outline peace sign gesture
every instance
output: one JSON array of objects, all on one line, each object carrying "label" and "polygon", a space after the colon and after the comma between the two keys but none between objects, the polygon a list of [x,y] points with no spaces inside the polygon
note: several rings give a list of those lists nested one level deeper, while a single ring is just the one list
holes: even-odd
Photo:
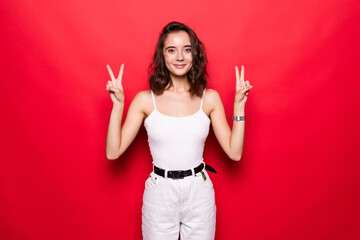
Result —
[{"label": "peace sign gesture", "polygon": [[110,93],[111,100],[112,100],[114,104],[123,103],[124,103],[124,93],[122,83],[122,78],[124,66],[124,64],[121,65],[119,74],[117,78],[116,79],[109,65],[107,63],[107,69],[111,78],[111,81],[109,80],[106,85],[106,91],[107,89]]},{"label": "peace sign gesture", "polygon": [[249,81],[244,81],[244,67],[245,66],[241,65],[241,75],[239,75],[239,70],[237,66],[235,66],[236,78],[236,86],[235,99],[235,103],[245,104],[247,99],[248,93],[253,86],[250,85]]}]

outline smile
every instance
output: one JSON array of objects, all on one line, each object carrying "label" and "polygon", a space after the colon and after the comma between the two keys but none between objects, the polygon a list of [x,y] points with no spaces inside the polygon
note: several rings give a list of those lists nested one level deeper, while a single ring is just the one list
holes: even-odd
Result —
[{"label": "smile", "polygon": [[186,64],[174,64],[175,67],[179,69],[180,69],[184,68]]}]

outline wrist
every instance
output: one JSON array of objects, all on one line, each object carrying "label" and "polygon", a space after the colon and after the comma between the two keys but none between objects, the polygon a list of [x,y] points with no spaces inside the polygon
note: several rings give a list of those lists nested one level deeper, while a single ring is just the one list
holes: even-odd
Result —
[{"label": "wrist", "polygon": [[116,103],[113,103],[113,108],[116,109],[124,108],[124,102],[120,102]]},{"label": "wrist", "polygon": [[233,115],[233,121],[245,121],[245,116],[243,116]]},{"label": "wrist", "polygon": [[245,114],[245,107],[243,106],[238,106],[234,105],[234,110],[233,115],[238,116],[244,116]]}]

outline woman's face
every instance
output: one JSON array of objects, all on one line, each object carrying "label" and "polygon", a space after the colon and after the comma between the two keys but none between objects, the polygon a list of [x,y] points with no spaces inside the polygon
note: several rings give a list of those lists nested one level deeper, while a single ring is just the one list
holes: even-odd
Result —
[{"label": "woman's face", "polygon": [[171,76],[181,77],[186,75],[192,66],[192,55],[191,51],[192,51],[190,38],[188,34],[184,31],[177,32],[169,33],[164,43],[163,53],[166,67],[169,71]]}]

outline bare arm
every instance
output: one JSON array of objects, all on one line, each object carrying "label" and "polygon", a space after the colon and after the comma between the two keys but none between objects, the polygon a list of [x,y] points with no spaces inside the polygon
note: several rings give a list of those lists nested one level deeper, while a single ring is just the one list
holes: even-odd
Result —
[{"label": "bare arm", "polygon": [[[232,130],[227,122],[224,108],[221,99],[219,95],[216,91],[212,90],[209,95],[210,106],[213,106],[210,116],[214,133],[221,146],[224,151],[232,160],[236,161],[240,161],[243,151],[244,139],[245,121],[233,121]],[[234,112],[233,112],[235,116],[245,116],[245,105],[247,98],[247,93],[252,87],[248,81],[244,81],[244,68],[242,65],[241,77],[236,66],[236,91],[234,105]]]},{"label": "bare arm", "polygon": [[122,127],[121,122],[123,114],[124,104],[124,96],[121,81],[123,69],[123,64],[122,66],[118,78],[115,78],[109,66],[108,67],[109,73],[112,81],[108,81],[107,90],[109,90],[111,98],[113,102],[113,106],[110,118],[106,140],[106,155],[109,160],[113,160],[119,158],[122,153],[127,149],[132,142],[136,136],[140,128],[142,122],[144,118],[144,112],[143,107],[146,100],[144,92],[141,92],[136,95],[134,99],[131,103],[128,110],[127,116]]},{"label": "bare arm", "polygon": [[110,160],[117,159],[118,157],[118,150],[120,146],[121,140],[121,122],[123,113],[124,105],[125,104],[113,104],[113,106],[110,117],[107,134],[106,141],[106,157]]}]

